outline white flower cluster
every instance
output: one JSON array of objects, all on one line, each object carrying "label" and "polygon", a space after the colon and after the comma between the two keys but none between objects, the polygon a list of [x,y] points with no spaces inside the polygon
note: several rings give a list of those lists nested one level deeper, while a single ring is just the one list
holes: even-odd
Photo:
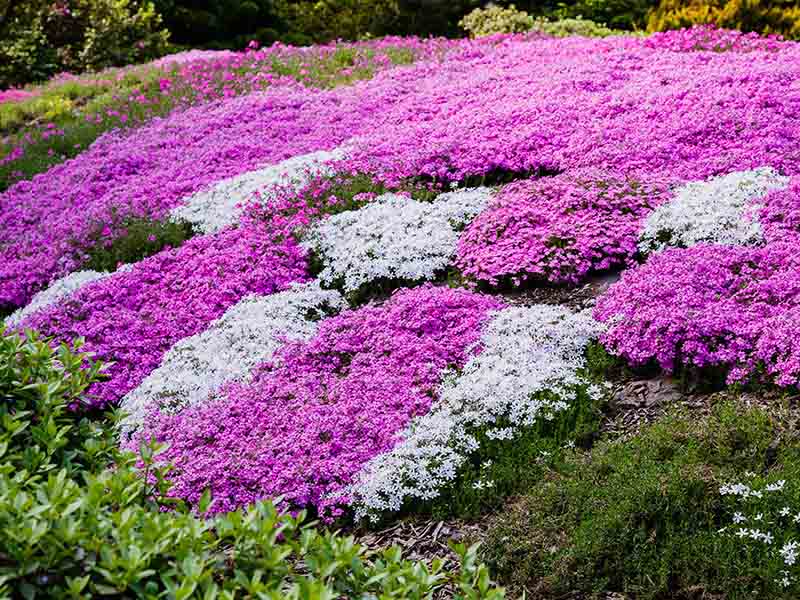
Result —
[{"label": "white flower cluster", "polygon": [[193,194],[179,207],[171,211],[171,218],[176,221],[186,221],[192,224],[203,233],[214,233],[238,222],[244,204],[257,199],[262,202],[266,202],[272,189],[279,185],[289,185],[299,189],[314,176],[333,174],[329,162],[344,158],[344,150],[336,149],[332,151],[319,151],[304,155],[293,157],[282,162],[220,181],[210,188]]},{"label": "white flower cluster", "polygon": [[396,194],[385,194],[361,209],[342,213],[328,218],[311,229],[304,240],[304,245],[318,254],[325,265],[319,279],[327,286],[341,281],[346,292],[355,291],[362,285],[380,278],[411,280],[427,280],[448,266],[455,251],[460,229],[486,207],[492,192],[487,188],[472,188],[442,194],[432,202],[421,202]]},{"label": "white flower cluster", "polygon": [[784,560],[784,563],[789,566],[793,566],[796,562],[798,555],[798,546],[799,546],[797,541],[791,541],[784,544],[780,551],[780,553]]},{"label": "white flower cluster", "polygon": [[750,529],[746,528],[740,528],[736,531],[735,535],[740,538],[747,537],[756,541],[761,541],[770,546],[774,540],[773,535],[769,532],[762,532],[761,530],[754,528]]},{"label": "white flower cluster", "polygon": [[587,344],[601,333],[601,327],[587,312],[575,313],[559,306],[536,305],[528,307],[512,307],[497,312],[486,326],[479,343],[482,351],[470,359],[461,372],[446,378],[439,391],[439,400],[428,414],[417,418],[400,434],[398,443],[392,450],[371,460],[364,468],[348,492],[354,500],[357,518],[400,509],[404,501],[410,498],[429,499],[436,497],[444,484],[453,479],[470,454],[478,448],[478,441],[473,433],[476,428],[488,428],[490,437],[509,439],[541,417],[550,418],[575,399],[578,387],[586,386],[591,395],[599,394],[602,390],[589,384],[578,371],[585,365],[584,351]]},{"label": "white flower cluster", "polygon": [[122,399],[121,408],[126,414],[121,427],[122,437],[126,438],[142,425],[150,411],[155,409],[174,414],[187,407],[205,401],[226,382],[245,380],[257,365],[269,359],[286,340],[298,341],[310,339],[317,329],[316,317],[321,318],[344,307],[344,301],[339,292],[321,289],[316,282],[294,286],[288,290],[268,296],[251,295],[243,299],[215,321],[203,332],[180,341],[165,354],[159,367]]},{"label": "white flower cluster", "polygon": [[756,213],[759,208],[758,200],[772,190],[785,189],[789,183],[789,177],[780,176],[772,167],[761,167],[750,171],[735,172],[704,181],[687,183],[676,190],[674,198],[669,202],[659,207],[650,214],[640,235],[640,251],[645,252],[660,251],[670,246],[689,247],[704,242],[726,245],[751,245],[760,243],[764,237]]},{"label": "white flower cluster", "polygon": [[74,272],[53,282],[45,289],[34,295],[28,305],[17,310],[6,318],[4,322],[7,326],[12,327],[17,325],[27,317],[44,308],[59,302],[89,283],[108,277],[112,273],[86,270]]},{"label": "white flower cluster", "polygon": [[[735,512],[732,519],[734,526],[730,534],[743,541],[752,540],[764,544],[765,546],[782,545],[777,552],[781,557],[784,567],[794,567],[799,556],[800,544],[789,536],[796,536],[796,528],[800,523],[800,511],[793,514],[791,507],[783,505],[778,511],[772,498],[779,498],[786,485],[786,480],[781,479],[757,489],[743,483],[734,483],[722,485],[719,489],[721,495],[738,497],[738,501],[745,503],[750,501],[755,503],[749,506],[752,512],[749,517],[742,511]],[[795,578],[789,570],[781,570],[775,582],[785,589],[795,582]],[[747,476],[755,478],[755,474],[748,472]],[[728,529],[724,526],[719,533],[723,533]],[[769,549],[770,554],[777,550]]]}]

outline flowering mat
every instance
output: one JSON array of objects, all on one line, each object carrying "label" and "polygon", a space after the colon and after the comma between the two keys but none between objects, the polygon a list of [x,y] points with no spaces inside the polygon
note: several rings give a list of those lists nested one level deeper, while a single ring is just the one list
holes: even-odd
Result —
[{"label": "flowering mat", "polygon": [[[369,79],[326,89],[279,81],[246,93],[223,94],[125,130],[111,130],[74,157],[0,194],[0,302],[11,330],[35,329],[59,342],[84,337],[86,350],[107,363],[105,379],[88,390],[92,408],[121,407],[120,443],[135,449],[151,437],[169,445],[160,458],[175,465],[173,494],[194,504],[210,488],[214,511],[227,511],[263,498],[280,498],[289,509],[307,508],[325,521],[378,519],[435,499],[490,445],[510,444],[579,405],[608,399],[610,387],[587,372],[587,350],[599,346],[633,368],[715,370],[729,385],[757,381],[779,387],[797,387],[800,375],[800,103],[800,44],[698,29],[635,37],[553,39],[539,35],[412,43],[421,50],[412,65],[384,65]],[[92,259],[131,237],[133,222],[184,227],[190,234],[135,261],[94,270]],[[198,54],[180,58],[198,81],[203,68],[225,72],[237,54]],[[493,484],[479,467],[471,484],[476,490]]]}]

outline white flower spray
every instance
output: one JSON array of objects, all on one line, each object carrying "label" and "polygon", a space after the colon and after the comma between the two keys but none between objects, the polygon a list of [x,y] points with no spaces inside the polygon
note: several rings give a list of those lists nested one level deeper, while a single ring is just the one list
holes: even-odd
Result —
[{"label": "white flower spray", "polygon": [[650,214],[640,235],[640,251],[645,252],[657,252],[671,246],[690,247],[702,242],[726,245],[751,245],[760,243],[763,239],[762,227],[757,218],[757,212],[760,207],[759,200],[772,190],[785,189],[789,183],[789,177],[781,176],[771,167],[762,167],[755,170],[736,172],[702,181],[688,183],[678,188],[672,200],[656,209]]},{"label": "white flower spray", "polygon": [[364,284],[383,278],[417,281],[430,279],[449,265],[455,252],[460,229],[487,206],[492,192],[487,188],[473,188],[442,194],[432,202],[422,202],[397,194],[384,194],[363,208],[331,216],[311,229],[304,240],[304,246],[315,251],[323,261],[324,267],[319,277],[323,285],[330,286],[341,280],[345,293],[354,291]]}]

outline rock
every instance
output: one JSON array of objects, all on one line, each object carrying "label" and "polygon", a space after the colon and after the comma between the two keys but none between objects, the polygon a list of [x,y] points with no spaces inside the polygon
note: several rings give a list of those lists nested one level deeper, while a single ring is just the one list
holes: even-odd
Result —
[{"label": "rock", "polygon": [[649,408],[659,406],[665,406],[679,401],[683,398],[683,394],[675,381],[667,377],[661,377],[656,379],[631,381],[615,391],[613,398],[613,404],[619,410],[639,408]]}]

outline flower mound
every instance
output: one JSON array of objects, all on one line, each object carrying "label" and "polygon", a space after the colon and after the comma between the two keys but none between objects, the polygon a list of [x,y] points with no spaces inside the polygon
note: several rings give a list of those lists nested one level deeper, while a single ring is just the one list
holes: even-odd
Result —
[{"label": "flower mound", "polygon": [[643,266],[627,273],[598,302],[594,316],[610,325],[603,341],[610,350],[637,364],[657,361],[663,369],[673,369],[681,365],[701,367],[720,366],[730,368],[728,382],[740,381],[757,374],[761,365],[781,385],[796,385],[800,379],[800,347],[796,333],[800,320],[800,246],[796,243],[777,242],[762,248],[719,246],[701,244],[688,249],[670,249],[655,255]]},{"label": "flower mound", "polygon": [[790,178],[781,176],[768,166],[749,171],[737,172],[700,182],[691,182],[680,187],[669,202],[659,207],[648,217],[641,235],[640,249],[644,252],[660,251],[670,246],[689,247],[702,242],[725,245],[755,245],[763,242],[763,232],[758,217],[759,201],[772,190],[780,190],[787,187]]},{"label": "flower mound", "polygon": [[519,285],[532,278],[555,282],[578,282],[591,272],[629,264],[637,252],[638,234],[642,218],[663,199],[664,185],[646,184],[614,174],[592,169],[543,179],[529,180],[512,184],[506,187],[487,210],[477,217],[459,240],[456,264],[465,275],[492,285],[512,284]]},{"label": "flower mound", "polygon": [[764,229],[765,237],[768,242],[781,241],[793,241],[800,240],[800,177],[795,176],[791,178],[785,189],[772,191],[765,199],[759,213],[759,219]]},{"label": "flower mound", "polygon": [[251,383],[226,386],[219,399],[202,406],[189,408],[174,416],[165,415],[143,433],[170,444],[162,459],[176,464],[174,494],[195,502],[208,487],[216,500],[215,510],[226,510],[266,497],[283,496],[291,506],[315,506],[322,514],[335,515],[340,501],[329,498],[349,484],[367,460],[392,448],[396,435],[412,418],[428,412],[446,367],[463,365],[479,336],[482,324],[501,304],[496,300],[466,291],[426,286],[396,293],[383,307],[372,305],[323,320],[316,335],[306,343],[289,343],[274,359],[258,368]]},{"label": "flower mound", "polygon": [[225,383],[245,380],[257,365],[269,359],[286,341],[306,341],[316,332],[318,320],[331,311],[339,311],[345,302],[337,292],[320,289],[317,282],[294,285],[288,290],[267,296],[248,295],[210,325],[206,331],[180,341],[167,352],[158,368],[145,378],[141,384],[122,399],[121,408],[126,414],[123,424],[123,438],[127,438],[144,423],[148,413],[156,411],[173,414],[185,408],[205,401]]},{"label": "flower mound", "polygon": [[574,314],[562,307],[537,305],[523,308],[515,307],[501,310],[485,327],[480,339],[481,353],[469,359],[463,369],[445,380],[439,392],[439,401],[429,413],[413,420],[399,436],[400,442],[389,452],[378,456],[369,462],[349,491],[356,498],[357,516],[378,516],[381,512],[399,510],[406,500],[435,498],[444,484],[453,479],[470,454],[479,448],[474,432],[485,427],[489,436],[498,439],[511,439],[524,428],[573,402],[579,387],[598,392],[580,373],[585,361],[584,350],[589,341],[598,336],[602,328],[586,313]]},{"label": "flower mound", "polygon": [[383,278],[410,281],[429,280],[448,267],[455,252],[460,229],[485,207],[490,197],[488,188],[477,188],[442,194],[432,202],[421,202],[396,194],[385,194],[361,209],[332,216],[312,229],[306,238],[305,245],[316,252],[324,266],[318,278],[328,286],[340,283],[346,292],[356,291],[363,285]]},{"label": "flower mound", "polygon": [[59,341],[68,341],[81,336],[86,339],[85,351],[94,353],[96,359],[115,362],[106,370],[111,379],[93,385],[87,392],[91,402],[99,406],[115,403],[159,365],[164,354],[179,340],[198,333],[247,294],[270,294],[306,277],[306,253],[294,242],[276,243],[266,229],[253,226],[192,239],[179,249],[162,252],[137,264],[132,268],[86,286],[59,304],[40,311],[20,323],[20,327],[30,327]]}]

